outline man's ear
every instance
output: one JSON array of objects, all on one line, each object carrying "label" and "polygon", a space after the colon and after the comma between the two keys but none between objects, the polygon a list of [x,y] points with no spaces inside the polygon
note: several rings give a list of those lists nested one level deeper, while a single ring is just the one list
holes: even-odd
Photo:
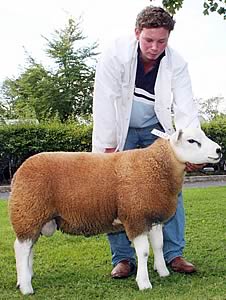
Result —
[{"label": "man's ear", "polygon": [[135,28],[135,35],[137,40],[139,40],[140,35],[141,31],[137,28]]}]

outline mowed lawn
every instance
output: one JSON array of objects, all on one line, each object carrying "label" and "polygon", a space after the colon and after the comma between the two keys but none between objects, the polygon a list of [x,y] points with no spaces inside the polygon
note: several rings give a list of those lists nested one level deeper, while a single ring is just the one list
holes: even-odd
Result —
[{"label": "mowed lawn", "polygon": [[153,289],[148,291],[140,292],[137,287],[134,276],[126,280],[114,280],[110,278],[111,266],[111,257],[108,243],[105,234],[90,238],[69,236],[58,232],[51,238],[42,237],[34,247],[35,253],[33,287],[35,291],[35,295],[23,297],[16,288],[16,275],[13,245],[15,237],[9,222],[7,208],[7,201],[0,201],[0,299],[80,299],[84,300],[91,299],[115,300],[120,299],[142,300],[147,299],[190,299],[198,299],[202,300],[211,299],[226,299],[226,187],[213,187],[198,189],[185,189],[184,193],[187,224],[186,229],[186,239],[187,243],[184,255],[198,267],[198,273],[191,275],[176,274],[171,272],[171,276],[164,278],[159,278],[158,274],[153,271],[153,257],[151,252],[149,263],[149,272]]}]

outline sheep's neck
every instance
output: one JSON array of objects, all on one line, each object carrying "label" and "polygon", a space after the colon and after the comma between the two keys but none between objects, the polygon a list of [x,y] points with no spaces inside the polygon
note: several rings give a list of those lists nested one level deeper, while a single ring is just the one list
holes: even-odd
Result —
[{"label": "sheep's neck", "polygon": [[162,170],[165,170],[165,176],[170,177],[172,177],[172,181],[171,185],[172,191],[177,190],[181,191],[183,183],[185,172],[185,165],[184,163],[179,161],[176,156],[169,142],[165,140],[161,139],[156,143],[156,149],[153,149],[154,154],[160,165]]}]

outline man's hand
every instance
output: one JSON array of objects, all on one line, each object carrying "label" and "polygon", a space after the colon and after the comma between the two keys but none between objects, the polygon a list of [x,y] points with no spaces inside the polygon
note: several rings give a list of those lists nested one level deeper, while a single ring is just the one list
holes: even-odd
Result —
[{"label": "man's hand", "polygon": [[207,165],[205,164],[196,164],[186,163],[186,166],[185,171],[190,172],[197,171],[201,169],[205,166]]},{"label": "man's hand", "polygon": [[116,148],[105,148],[104,153],[111,153],[115,152]]}]

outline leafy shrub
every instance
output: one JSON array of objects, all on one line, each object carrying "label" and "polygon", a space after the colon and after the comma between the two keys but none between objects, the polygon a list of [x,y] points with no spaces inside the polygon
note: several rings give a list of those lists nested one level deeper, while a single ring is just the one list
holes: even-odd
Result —
[{"label": "leafy shrub", "polygon": [[226,158],[226,152],[225,154],[226,144],[226,115],[221,115],[212,120],[211,122],[205,123],[202,124],[202,128],[208,137],[210,138],[222,146],[222,149],[224,153],[224,158]]},{"label": "leafy shrub", "polygon": [[[83,125],[71,122],[63,124],[57,121],[54,121],[50,123],[45,123],[37,125],[31,124],[4,125],[0,126],[0,183],[10,180],[17,169],[25,159],[32,155],[45,151],[83,151],[87,152],[91,151],[91,147],[92,125]],[[209,137],[221,145],[224,152],[224,159],[226,159],[225,148],[226,150],[226,116],[224,115],[216,118],[210,122],[202,124],[202,128],[207,135]]]},{"label": "leafy shrub", "polygon": [[11,179],[16,170],[21,164],[26,159],[32,155],[42,152],[57,151],[83,151],[87,152],[91,151],[91,145],[92,125],[82,125],[70,123],[71,124],[64,124],[57,122],[52,122],[54,123],[37,125],[29,124],[6,125],[0,126],[0,182]]}]

